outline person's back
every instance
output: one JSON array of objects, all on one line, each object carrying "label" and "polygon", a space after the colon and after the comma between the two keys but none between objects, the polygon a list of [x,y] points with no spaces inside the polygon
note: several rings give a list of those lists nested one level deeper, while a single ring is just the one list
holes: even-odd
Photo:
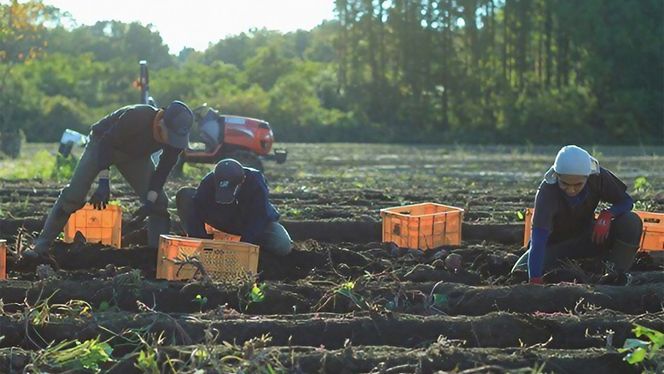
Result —
[{"label": "person's back", "polygon": [[[135,191],[143,204],[135,214],[135,218],[148,218],[148,245],[157,247],[159,235],[169,232],[170,222],[167,208],[168,199],[163,189],[166,180],[180,153],[188,145],[190,129],[193,123],[193,114],[185,103],[173,100],[166,108],[158,108],[148,105],[132,105],[123,107],[104,117],[92,126],[90,139],[77,165],[70,182],[61,192],[54,206],[50,211],[40,235],[35,241],[33,250],[24,252],[25,257],[37,258],[46,255],[52,243],[62,230],[70,215],[85,205],[87,195],[95,178],[98,178],[97,187],[88,201],[97,209],[105,209],[110,199],[110,166],[114,165]],[[151,153],[163,149],[156,168],[150,157]]]},{"label": "person's back", "polygon": [[256,244],[269,251],[282,255],[288,254],[292,246],[292,242],[286,230],[278,223],[279,213],[269,201],[269,191],[263,175],[257,170],[244,167],[234,159],[224,159],[217,164],[214,171],[205,176],[197,188],[181,188],[175,197],[179,215],[185,230],[189,236],[205,238],[210,237],[205,230],[205,224],[227,233],[241,236],[241,241]]}]

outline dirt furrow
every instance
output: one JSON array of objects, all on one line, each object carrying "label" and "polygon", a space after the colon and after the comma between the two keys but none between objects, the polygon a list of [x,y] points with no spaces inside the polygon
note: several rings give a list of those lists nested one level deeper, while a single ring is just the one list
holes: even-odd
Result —
[{"label": "dirt furrow", "polygon": [[[466,374],[496,374],[537,371],[542,372],[571,373],[594,372],[606,374],[625,374],[640,373],[642,369],[628,364],[623,359],[624,355],[616,351],[598,348],[576,349],[518,348],[461,348],[444,344],[433,344],[427,348],[414,349],[385,346],[350,346],[340,349],[331,349],[324,347],[310,347],[292,346],[244,349],[240,347],[173,346],[161,347],[155,351],[159,367],[166,372],[186,371],[192,372],[199,368],[201,373],[242,372],[264,368],[269,364],[270,368],[299,373],[439,373],[456,372]],[[34,353],[17,348],[0,349],[0,370],[5,373],[21,373],[26,364],[34,357]],[[137,354],[133,354],[103,366],[105,372],[123,374],[142,373],[135,365]],[[44,365],[43,369],[58,369],[58,367]],[[225,357],[237,357],[237,359],[221,361]],[[192,359],[197,351],[200,358]],[[43,360],[48,363],[48,356]]]},{"label": "dirt furrow", "polygon": [[119,334],[125,331],[141,331],[145,333],[163,333],[170,340],[169,344],[202,344],[206,338],[206,329],[220,332],[213,343],[219,344],[223,341],[245,342],[254,337],[270,333],[273,345],[285,345],[289,344],[335,348],[343,347],[347,338],[355,345],[384,345],[408,347],[417,347],[436,341],[439,336],[464,342],[465,347],[515,347],[545,343],[547,348],[580,348],[613,346],[621,347],[626,338],[633,337],[631,330],[635,323],[659,330],[664,329],[664,321],[654,316],[634,316],[608,312],[602,312],[583,315],[531,315],[496,312],[482,316],[468,317],[396,315],[357,316],[333,314],[311,314],[275,316],[260,318],[234,314],[220,309],[211,313],[188,315],[156,313],[99,312],[92,317],[75,318],[51,315],[48,322],[34,326],[33,319],[10,317],[0,317],[0,332],[4,337],[0,346],[19,346],[32,349],[35,343],[45,346],[45,342],[77,339],[81,341],[101,336],[103,340],[113,337],[108,331]]},{"label": "dirt furrow", "polygon": [[[525,285],[476,287],[453,283],[435,283],[388,282],[359,285],[351,290],[341,291],[343,283],[298,281],[293,283],[264,282],[264,302],[251,304],[248,311],[253,314],[269,314],[300,313],[320,311],[340,313],[372,308],[385,308],[419,314],[431,313],[431,306],[449,315],[481,315],[494,311],[506,311],[522,313],[544,312],[548,313],[608,309],[630,314],[637,314],[660,311],[664,293],[661,283],[656,283],[626,287],[566,284],[542,286]],[[206,285],[191,283],[142,280],[136,273],[125,273],[110,279],[82,281],[68,280],[52,280],[36,282],[10,280],[0,283],[0,293],[5,303],[22,303],[25,298],[31,303],[52,295],[53,302],[64,303],[70,300],[83,300],[95,306],[105,302],[114,304],[124,310],[136,310],[136,300],[155,306],[158,310],[166,312],[189,312],[197,308],[194,299],[197,295],[208,298],[204,308],[213,308],[226,304],[241,311],[247,299],[246,290],[251,283],[232,285]]]}]

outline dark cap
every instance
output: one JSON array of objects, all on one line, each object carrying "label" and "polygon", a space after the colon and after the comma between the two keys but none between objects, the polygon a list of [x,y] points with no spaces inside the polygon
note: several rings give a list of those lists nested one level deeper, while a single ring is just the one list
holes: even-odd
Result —
[{"label": "dark cap", "polygon": [[216,185],[215,194],[215,199],[217,203],[228,204],[233,202],[245,177],[245,172],[243,166],[237,161],[233,159],[223,159],[216,164],[214,171],[214,177]]},{"label": "dark cap", "polygon": [[189,134],[193,124],[193,113],[185,103],[176,100],[169,104],[165,110],[163,119],[168,133],[168,144],[176,148],[183,149],[187,148],[189,144]]}]

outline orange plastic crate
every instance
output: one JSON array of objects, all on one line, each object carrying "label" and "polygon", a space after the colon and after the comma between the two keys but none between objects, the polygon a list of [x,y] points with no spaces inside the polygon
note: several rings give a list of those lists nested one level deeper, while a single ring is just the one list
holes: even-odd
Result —
[{"label": "orange plastic crate", "polygon": [[241,238],[241,236],[231,234],[218,230],[211,226],[207,224],[205,224],[205,229],[207,233],[213,235],[213,239],[216,240],[234,241],[239,242]]},{"label": "orange plastic crate", "polygon": [[642,237],[640,245],[640,251],[646,252],[653,251],[664,251],[664,213],[656,213],[639,211],[635,211],[643,221],[643,228]]},{"label": "orange plastic crate", "polygon": [[530,235],[531,235],[532,223],[532,219],[534,211],[534,208],[527,208],[525,213],[524,224],[525,224],[524,231],[524,238],[523,245],[524,247],[529,245]]},{"label": "orange plastic crate", "polygon": [[[641,252],[660,251],[664,251],[664,213],[657,213],[638,211],[633,211],[643,220],[643,230],[639,250]],[[534,208],[527,208],[525,216],[524,239],[524,246],[527,246],[530,239],[532,221],[532,217],[534,212]]]},{"label": "orange plastic crate", "polygon": [[174,260],[188,256],[197,256],[208,274],[215,280],[231,280],[247,273],[256,274],[258,266],[259,247],[253,244],[231,241],[208,240],[170,235],[161,235],[158,249],[156,278],[171,280],[184,280],[193,278],[196,268],[192,265],[175,265]]},{"label": "orange plastic crate", "polygon": [[7,249],[6,240],[2,239],[0,239],[0,279],[5,279],[7,278],[6,267],[6,259]]},{"label": "orange plastic crate", "polygon": [[89,243],[99,243],[110,245],[120,249],[121,245],[122,208],[117,205],[109,205],[103,210],[95,210],[91,204],[87,204],[82,208],[71,215],[64,229],[64,241],[69,243],[73,242],[76,232],[80,231]]},{"label": "orange plastic crate", "polygon": [[398,247],[424,250],[436,248],[445,245],[460,245],[463,215],[464,209],[435,203],[424,203],[381,209],[380,214],[382,218],[382,242],[394,242]]}]

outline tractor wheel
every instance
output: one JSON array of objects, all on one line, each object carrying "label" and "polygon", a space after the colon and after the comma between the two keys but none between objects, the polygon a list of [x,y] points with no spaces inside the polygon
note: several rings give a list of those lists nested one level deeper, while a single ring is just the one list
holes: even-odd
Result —
[{"label": "tractor wheel", "polygon": [[244,150],[237,150],[230,153],[227,157],[234,159],[242,164],[243,166],[253,168],[263,172],[263,166],[262,162],[259,157],[255,154],[251,152]]}]

